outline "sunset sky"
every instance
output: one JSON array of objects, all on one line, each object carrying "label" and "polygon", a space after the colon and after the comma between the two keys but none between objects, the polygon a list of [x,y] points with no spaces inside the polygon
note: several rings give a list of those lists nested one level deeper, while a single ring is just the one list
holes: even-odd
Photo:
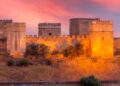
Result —
[{"label": "sunset sky", "polygon": [[115,36],[120,36],[120,0],[0,0],[0,19],[13,19],[13,21],[18,22],[26,22],[27,24],[27,34],[37,34],[37,29],[38,23],[43,22],[58,22],[62,23],[62,34],[68,34],[69,32],[69,20],[70,18],[85,17],[89,18],[99,17],[102,19],[112,20],[114,23],[115,32]]}]

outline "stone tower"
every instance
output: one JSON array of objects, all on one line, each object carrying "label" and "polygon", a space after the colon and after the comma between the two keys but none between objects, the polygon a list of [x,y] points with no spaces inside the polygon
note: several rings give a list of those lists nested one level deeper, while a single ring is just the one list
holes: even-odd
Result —
[{"label": "stone tower", "polygon": [[61,24],[59,23],[40,23],[38,26],[38,31],[39,31],[38,35],[41,36],[60,36],[61,34]]},{"label": "stone tower", "polygon": [[113,25],[111,21],[100,20],[99,18],[92,18],[94,19],[88,18],[73,18],[75,19],[71,19],[70,22],[70,35],[80,35],[89,36],[90,46],[90,48],[89,52],[91,53],[91,57],[96,57],[109,58],[113,57],[114,48],[113,47]]},{"label": "stone tower", "polygon": [[72,18],[74,19],[70,19],[70,35],[89,35],[90,33],[90,25],[91,21],[96,20],[101,20],[98,18],[92,18],[94,19],[90,18]]},{"label": "stone tower", "polygon": [[[11,21],[13,20],[0,20],[0,38],[3,39],[3,37],[6,41],[3,42],[5,43],[1,42],[2,46],[4,43],[6,46],[4,48],[6,51],[11,53],[11,54],[17,51],[22,52],[24,52],[25,48],[26,48],[25,35],[26,26],[25,23],[15,23]],[[1,50],[1,46],[0,48]]]}]

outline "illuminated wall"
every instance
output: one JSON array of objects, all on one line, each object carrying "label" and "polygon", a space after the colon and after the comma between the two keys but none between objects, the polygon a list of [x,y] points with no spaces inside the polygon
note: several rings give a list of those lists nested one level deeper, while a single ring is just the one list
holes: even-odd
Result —
[{"label": "illuminated wall", "polygon": [[51,52],[52,51],[56,49],[61,50],[70,45],[72,45],[70,44],[76,42],[74,41],[79,41],[83,46],[83,48],[86,54],[90,55],[89,51],[90,53],[89,49],[90,51],[90,37],[88,36],[64,36],[60,37],[54,36],[44,37],[30,36],[26,36],[26,40],[27,44],[33,43],[44,44],[50,47]]},{"label": "illuminated wall", "polygon": [[70,35],[86,35],[90,37],[90,47],[91,47],[90,49],[91,57],[98,58],[96,57],[103,58],[107,58],[111,57],[109,58],[113,57],[114,48],[113,47],[113,25],[111,21],[102,20],[98,18],[74,18],[70,20]]},{"label": "illuminated wall", "polygon": [[[34,43],[41,43],[46,45],[50,47],[51,51],[52,50],[56,49],[56,45],[57,46],[58,50],[65,48],[65,47],[71,45],[69,44],[73,42],[73,40],[77,40],[76,39],[82,43],[84,50],[86,54],[87,55],[88,55],[95,58],[112,58],[114,53],[113,32],[113,26],[112,22],[108,21],[98,20],[93,20],[88,23],[89,24],[88,27],[89,25],[87,32],[90,33],[86,35],[86,34],[75,36],[64,36],[60,37],[54,36],[43,37],[31,36],[26,36],[26,40],[27,44]],[[60,46],[58,45],[62,45],[63,46]],[[84,24],[80,25],[83,26],[83,25]],[[58,47],[59,46],[59,49]]]},{"label": "illuminated wall", "polygon": [[91,37],[91,56],[96,57],[108,58],[112,58],[113,56],[114,50],[114,46],[113,39],[114,41],[113,34],[113,26],[112,22],[108,21],[93,21],[91,25],[91,32],[90,37],[91,35],[90,39]]}]

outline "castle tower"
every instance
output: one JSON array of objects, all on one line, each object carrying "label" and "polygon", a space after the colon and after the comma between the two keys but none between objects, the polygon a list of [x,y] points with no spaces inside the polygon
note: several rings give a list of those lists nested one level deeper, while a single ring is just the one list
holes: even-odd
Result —
[{"label": "castle tower", "polygon": [[24,52],[25,48],[26,48],[25,35],[25,31],[26,27],[25,23],[15,23],[11,21],[13,20],[0,20],[0,37],[1,41],[0,39],[0,45],[3,46],[4,44],[4,48],[2,47],[0,47],[0,50],[7,50],[4,52],[8,52],[7,51],[11,53],[16,52],[14,51]]},{"label": "castle tower", "polygon": [[89,35],[90,33],[90,22],[94,20],[101,20],[98,18],[72,18],[74,19],[70,19],[70,35]]},{"label": "castle tower", "polygon": [[11,24],[12,22],[12,20],[0,20],[0,53],[1,55],[7,52],[7,39],[6,26],[7,24]]},{"label": "castle tower", "polygon": [[59,23],[40,23],[38,26],[38,31],[39,31],[38,35],[41,36],[60,36],[61,34],[61,24]]},{"label": "castle tower", "polygon": [[113,25],[111,21],[108,21],[100,20],[98,21],[93,21],[92,20],[90,29],[91,33],[90,35],[91,45],[91,55],[94,57],[104,57],[105,59],[108,58],[112,58],[114,54],[114,46],[113,39],[114,41],[113,34]]},{"label": "castle tower", "polygon": [[96,57],[109,58],[113,57],[114,48],[113,47],[113,26],[112,22],[108,21],[101,20],[98,18],[92,18],[94,19],[88,18],[73,18],[75,19],[71,19],[70,22],[70,35],[76,35],[87,36],[85,35],[89,36],[90,46],[89,45],[90,49],[89,51],[91,55],[91,57],[95,57],[96,59]]},{"label": "castle tower", "polygon": [[6,29],[7,43],[7,50],[11,52],[11,53],[16,51],[23,52],[25,51],[26,46],[25,37],[25,33],[26,27],[25,23],[10,23],[12,24],[8,24],[6,25]]}]

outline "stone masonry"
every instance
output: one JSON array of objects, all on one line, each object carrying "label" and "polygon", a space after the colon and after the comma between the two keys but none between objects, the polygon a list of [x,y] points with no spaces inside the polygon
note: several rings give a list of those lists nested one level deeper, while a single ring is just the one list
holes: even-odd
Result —
[{"label": "stone masonry", "polygon": [[90,45],[91,49],[90,47],[91,56],[94,57],[103,57],[107,58],[109,57],[113,57],[114,49],[113,51],[114,47],[113,49],[114,46],[113,39],[114,41],[113,36],[113,25],[111,21],[101,20],[98,18],[92,18],[94,19],[88,18],[73,18],[75,19],[71,19],[70,22],[70,35],[82,35],[89,36],[90,40],[89,38],[90,42]]},{"label": "stone masonry", "polygon": [[59,23],[39,23],[38,28],[38,35],[41,36],[60,36],[61,34],[61,24]]},{"label": "stone masonry", "polygon": [[113,57],[114,49],[113,27],[113,23],[111,21],[101,20],[98,18],[75,18],[70,20],[70,36],[61,36],[61,24],[59,23],[40,23],[38,28],[39,30],[39,36],[27,36],[25,37],[26,24],[24,23],[15,23],[11,21],[13,20],[0,20],[0,51],[6,51],[12,53],[16,51],[24,52],[26,48],[26,44],[35,43],[42,43],[47,45],[52,48],[50,49],[52,50],[56,49],[56,45],[58,49],[58,44],[63,46],[59,47],[60,48],[64,48],[74,40],[78,40],[79,41],[83,44],[83,48],[85,51],[85,53],[91,57],[100,58],[111,58]]},{"label": "stone masonry", "polygon": [[7,50],[5,51],[8,52],[13,53],[17,51],[24,52],[26,46],[25,37],[26,24],[24,23],[16,23],[11,21],[13,20],[0,20],[0,39],[3,40],[4,38],[4,42],[0,41],[1,45],[4,45],[4,48],[1,48],[0,46],[1,51],[3,50]]}]

